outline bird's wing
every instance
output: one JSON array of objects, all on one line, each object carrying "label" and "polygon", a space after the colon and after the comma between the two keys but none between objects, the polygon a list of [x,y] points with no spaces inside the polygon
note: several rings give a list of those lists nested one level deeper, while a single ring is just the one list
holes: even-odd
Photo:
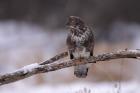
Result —
[{"label": "bird's wing", "polygon": [[85,42],[85,46],[87,49],[91,54],[92,57],[93,55],[94,45],[95,41],[94,34],[93,30],[89,28],[90,32],[91,32],[88,38],[87,42]]},{"label": "bird's wing", "polygon": [[66,43],[68,47],[69,51],[70,50],[75,48],[75,42],[71,40],[71,36],[69,34],[67,37]]},{"label": "bird's wing", "polygon": [[69,51],[70,57],[70,59],[73,59],[74,57],[73,52],[75,51],[76,47],[75,42],[71,40],[71,36],[69,34],[67,37],[66,43]]}]

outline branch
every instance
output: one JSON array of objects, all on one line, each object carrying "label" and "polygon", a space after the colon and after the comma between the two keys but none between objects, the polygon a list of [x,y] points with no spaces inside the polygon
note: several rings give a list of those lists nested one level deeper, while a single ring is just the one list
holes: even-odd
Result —
[{"label": "branch", "polygon": [[67,56],[68,56],[68,52],[64,52],[60,54],[55,56],[44,62],[40,63],[40,65],[44,65],[47,64],[52,63]]},{"label": "branch", "polygon": [[69,55],[68,54],[67,52],[62,52],[64,53],[59,54],[52,58],[44,62],[40,63],[41,64],[36,63],[29,65],[26,66],[14,72],[5,74],[4,75],[0,75],[0,85],[2,85],[14,82],[31,76],[36,74],[49,72],[57,70],[64,68],[65,68],[78,65],[80,64],[95,63],[99,61],[105,61],[114,59],[127,58],[133,58],[138,59],[136,58],[140,57],[140,51],[139,49],[135,50],[126,50],[128,49],[120,51],[110,53],[106,53],[94,56],[95,57],[91,57],[87,59],[82,59],[81,63],[78,59],[72,60],[70,60],[58,63],[53,63],[56,61]]}]

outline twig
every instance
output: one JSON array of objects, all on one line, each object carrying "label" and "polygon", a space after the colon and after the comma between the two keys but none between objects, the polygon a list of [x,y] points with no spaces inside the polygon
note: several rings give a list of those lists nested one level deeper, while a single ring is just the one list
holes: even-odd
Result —
[{"label": "twig", "polygon": [[[49,60],[44,62],[45,63],[41,63],[41,65],[36,63],[34,64],[28,65],[14,72],[5,74],[4,75],[0,75],[0,85],[2,85],[14,82],[31,76],[37,74],[42,73],[49,72],[57,70],[64,68],[65,68],[81,64],[94,63],[99,61],[103,61],[115,59],[124,58],[135,58],[140,57],[140,50],[121,50],[123,51],[119,51],[110,53],[106,53],[94,56],[95,57],[91,57],[87,59],[82,59],[81,63],[78,59],[65,61],[58,63],[52,63],[50,62],[54,62],[54,61],[55,60],[50,61]],[[59,55],[59,57],[55,59],[56,62],[59,59],[66,57],[68,55],[67,52],[64,52],[65,55],[62,55],[63,53],[57,55],[58,57]],[[45,64],[47,63],[51,63],[52,64]],[[44,64],[46,65],[43,65]]]}]

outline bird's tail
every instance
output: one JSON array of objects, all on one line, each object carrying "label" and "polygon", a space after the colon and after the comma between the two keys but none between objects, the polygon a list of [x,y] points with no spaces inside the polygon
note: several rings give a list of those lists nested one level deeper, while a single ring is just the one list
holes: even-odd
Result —
[{"label": "bird's tail", "polygon": [[82,65],[75,66],[74,71],[74,75],[79,78],[86,78],[88,71],[88,67],[90,67],[86,64],[82,64]]}]

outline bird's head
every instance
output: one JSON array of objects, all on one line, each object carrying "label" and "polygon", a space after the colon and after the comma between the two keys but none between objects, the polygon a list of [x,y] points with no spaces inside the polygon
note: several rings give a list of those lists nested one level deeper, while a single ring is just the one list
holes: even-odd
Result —
[{"label": "bird's head", "polygon": [[76,29],[83,29],[84,27],[85,26],[83,21],[78,17],[74,16],[70,16],[68,19],[68,22],[66,24],[67,27],[72,30],[77,31]]}]

